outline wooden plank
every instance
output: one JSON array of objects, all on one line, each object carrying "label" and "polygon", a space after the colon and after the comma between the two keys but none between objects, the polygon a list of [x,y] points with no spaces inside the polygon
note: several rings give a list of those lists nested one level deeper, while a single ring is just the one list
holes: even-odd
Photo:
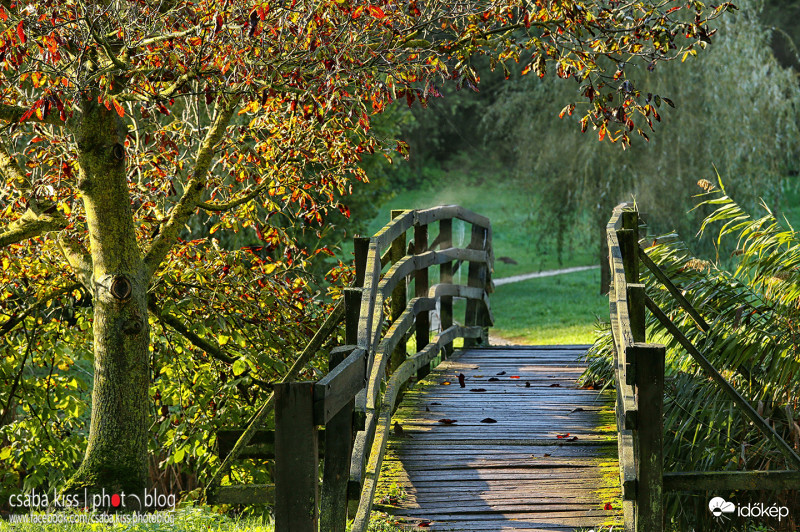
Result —
[{"label": "wooden plank", "polygon": [[[409,260],[413,270],[415,266],[414,256],[406,257],[406,233],[402,232],[391,242],[390,257],[392,267],[379,286],[391,285],[390,311],[391,319],[393,323],[404,313],[407,303],[407,277],[410,272],[403,274],[398,271],[398,267]],[[390,368],[391,370],[400,365],[407,355],[406,344],[402,342],[395,345],[391,357]],[[407,212],[402,210],[392,210],[391,215],[393,219]],[[386,291],[380,289],[386,298]]]},{"label": "wooden plank", "polygon": [[647,254],[643,247],[639,246],[639,257],[645,265],[651,272],[667,289],[680,306],[688,313],[703,332],[708,332],[710,327],[700,314],[688,301],[683,294],[672,282],[660,268]]},{"label": "wooden plank", "polygon": [[[443,296],[440,300],[440,326],[441,330],[445,330],[453,325],[453,298],[449,296]],[[440,232],[440,248],[446,249],[452,247],[452,219],[443,219],[439,222]],[[447,285],[452,284],[453,278],[453,267],[452,262],[447,261],[440,264],[440,283]],[[444,346],[442,353],[444,359],[448,358],[453,353],[453,345],[451,343]]]},{"label": "wooden plank", "polygon": [[[430,341],[430,325],[429,312],[425,311],[416,315],[415,337],[415,341],[418,351],[426,346]],[[414,229],[414,238],[415,254],[420,254],[428,251],[428,225],[417,224]],[[428,267],[417,269],[414,282],[415,286],[415,297],[422,298],[427,296],[429,284],[429,280]],[[417,379],[423,379],[430,371],[430,365],[425,365],[418,370]]]},{"label": "wooden plank", "polygon": [[796,490],[800,484],[800,471],[721,471],[717,472],[664,472],[664,490],[669,491],[743,491],[752,490],[756,491],[767,490]]},{"label": "wooden plank", "polygon": [[317,430],[313,417],[313,404],[314,382],[292,382],[276,384],[274,389],[276,398],[275,417],[276,427],[275,450],[275,530],[290,530],[300,532],[317,532],[319,496],[318,483],[318,451]]},{"label": "wooden plank", "polygon": [[[481,291],[485,291],[487,267],[485,263],[470,262],[468,272],[468,286],[480,289]],[[477,301],[473,299],[468,299],[466,304],[465,319],[464,323],[468,326],[484,326],[484,316]],[[485,251],[488,248],[487,229],[473,224],[471,234],[471,240],[468,249],[479,250]],[[486,343],[483,338],[472,341],[465,341],[464,347],[468,348],[478,344]],[[486,253],[488,263],[488,252],[487,255]]]},{"label": "wooden plank", "polygon": [[637,371],[637,404],[642,417],[646,421],[640,424],[638,430],[637,484],[636,529],[648,532],[663,532],[665,523],[663,496],[663,414],[665,347],[661,345],[636,344],[634,354]]},{"label": "wooden plank", "polygon": [[348,356],[322,379],[314,385],[314,421],[316,425],[325,425],[346,405],[352,402],[356,394],[366,385],[366,353],[361,347],[356,347]]},{"label": "wooden plank", "polygon": [[[560,349],[553,353],[540,346],[534,349],[547,363],[525,350],[494,348],[466,350],[439,365],[429,376],[408,392],[393,419],[402,425],[402,435],[390,437],[382,469],[379,494],[393,486],[406,494],[394,504],[380,504],[380,508],[411,524],[431,519],[429,530],[532,530],[589,528],[620,520],[619,501],[611,511],[604,510],[604,503],[619,496],[600,479],[608,468],[616,470],[616,445],[615,430],[597,416],[610,416],[611,394],[577,388],[575,382],[582,370],[576,361],[582,351]],[[575,442],[556,438],[568,432],[579,437]],[[464,373],[466,388],[459,387],[457,374]],[[457,419],[453,425],[439,423],[442,418]],[[487,392],[470,392],[471,387],[485,388]],[[480,423],[490,417],[497,423]],[[533,384],[525,388],[525,377]],[[561,363],[573,366],[561,369]]]},{"label": "wooden plank", "polygon": [[476,213],[458,205],[449,205],[447,206],[440,206],[416,211],[415,220],[417,224],[424,225],[428,225],[437,221],[450,221],[454,218],[476,225],[486,228],[490,228],[490,220],[486,217]]},{"label": "wooden plank", "polygon": [[[333,532],[345,532],[347,521],[347,492],[349,477],[349,469],[352,447],[354,394],[347,391],[345,404],[335,409],[337,413],[326,422],[324,441],[326,450],[321,491],[320,524],[322,530]],[[360,387],[363,387],[365,380],[365,352],[358,348],[345,359],[345,352],[332,352],[329,361],[329,376],[347,363],[352,367],[356,366],[351,359],[355,355],[360,355]],[[325,389],[324,402],[329,398],[329,389]],[[333,389],[337,389],[334,383]]]},{"label": "wooden plank", "polygon": [[765,435],[767,439],[775,445],[778,449],[795,468],[800,469],[800,457],[785,440],[780,437],[771,425],[764,420],[757,412],[713,366],[681,332],[658,306],[646,295],[645,302],[647,307],[706,373],[715,381],[737,406],[753,423],[755,427]]}]

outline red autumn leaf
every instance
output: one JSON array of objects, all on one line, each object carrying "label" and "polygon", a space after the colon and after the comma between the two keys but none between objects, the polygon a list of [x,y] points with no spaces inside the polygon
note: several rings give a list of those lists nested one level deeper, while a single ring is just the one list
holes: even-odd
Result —
[{"label": "red autumn leaf", "polygon": [[0,5],[0,20],[3,21],[7,21],[8,17],[8,16],[4,9]]},{"label": "red autumn leaf", "polygon": [[374,18],[381,19],[385,17],[385,14],[381,8],[377,6],[369,6],[368,9],[370,13]]},{"label": "red autumn leaf", "polygon": [[604,510],[613,510],[613,507],[611,503],[607,502],[604,506]]},{"label": "red autumn leaf", "polygon": [[26,44],[26,37],[24,32],[23,21],[20,21],[16,29],[16,32],[22,44]]},{"label": "red autumn leaf", "polygon": [[518,379],[521,377],[517,375],[513,375],[508,378],[514,379]]},{"label": "red autumn leaf", "polygon": [[417,526],[420,527],[429,527],[432,523],[432,521],[420,521]]},{"label": "red autumn leaf", "polygon": [[569,433],[565,433],[563,434],[559,434],[556,436],[558,439],[562,439],[567,438],[571,435]]},{"label": "red autumn leaf", "polygon": [[458,374],[458,378],[459,384],[461,388],[465,388],[465,377],[463,373]]},{"label": "red autumn leaf", "polygon": [[472,392],[484,392],[487,390],[484,388],[475,388],[470,390]]},{"label": "red autumn leaf", "polygon": [[440,423],[447,424],[449,424],[447,425],[456,423],[457,420],[447,418],[444,418],[437,421]]}]

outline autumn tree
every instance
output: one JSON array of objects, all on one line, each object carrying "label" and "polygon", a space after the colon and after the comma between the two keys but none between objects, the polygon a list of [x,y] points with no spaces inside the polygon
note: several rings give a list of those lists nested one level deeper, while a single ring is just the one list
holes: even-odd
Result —
[{"label": "autumn tree", "polygon": [[[0,196],[0,243],[5,277],[0,300],[3,332],[8,340],[32,312],[69,293],[91,307],[91,335],[83,337],[93,352],[94,376],[88,444],[82,464],[68,487],[138,490],[147,485],[148,385],[150,381],[151,316],[168,319],[178,331],[186,331],[203,350],[234,366],[210,328],[195,334],[174,318],[187,293],[203,283],[228,291],[213,310],[220,315],[238,315],[247,327],[247,311],[279,260],[251,253],[243,268],[241,250],[218,245],[223,232],[249,228],[267,251],[281,246],[283,266],[305,260],[282,227],[292,218],[313,232],[331,208],[347,211],[343,201],[353,180],[367,180],[358,163],[363,153],[405,148],[372,135],[369,118],[397,99],[410,105],[436,96],[445,80],[474,89],[480,80],[470,58],[489,54],[492,66],[505,69],[519,63],[523,71],[575,79],[580,89],[581,108],[567,102],[564,113],[582,112],[581,126],[626,145],[658,116],[651,100],[639,91],[633,74],[678,54],[691,53],[711,40],[707,21],[732,7],[664,0],[523,2],[494,0],[457,2],[321,0],[317,1],[173,0],[47,0],[31,3],[0,0],[0,121],[4,130],[0,147],[0,173],[6,181]],[[5,353],[12,367],[25,367],[26,353],[38,345],[30,334]],[[187,241],[194,226],[209,228],[202,240]],[[241,271],[236,286],[224,282],[238,266]],[[8,385],[5,401],[13,405],[13,386]],[[57,327],[68,338],[69,319]],[[292,300],[292,285],[278,295]]]}]

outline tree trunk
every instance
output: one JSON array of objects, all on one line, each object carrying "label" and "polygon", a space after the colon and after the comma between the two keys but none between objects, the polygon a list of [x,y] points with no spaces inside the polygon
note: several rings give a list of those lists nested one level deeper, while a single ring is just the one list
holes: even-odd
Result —
[{"label": "tree trunk", "polygon": [[147,486],[147,438],[149,370],[149,331],[146,302],[147,281],[141,255],[137,243],[126,176],[125,149],[126,128],[113,109],[109,111],[94,98],[84,102],[82,115],[74,131],[78,146],[79,182],[88,227],[92,269],[92,287],[94,310],[93,332],[94,374],[90,431],[84,461],[66,487],[66,491],[95,491],[141,493]]}]

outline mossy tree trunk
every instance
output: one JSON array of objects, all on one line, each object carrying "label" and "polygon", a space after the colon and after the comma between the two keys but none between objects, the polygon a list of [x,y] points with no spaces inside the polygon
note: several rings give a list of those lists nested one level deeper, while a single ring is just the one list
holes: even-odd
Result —
[{"label": "mossy tree trunk", "polygon": [[147,273],[137,244],[126,174],[125,145],[126,127],[114,110],[109,110],[95,98],[85,102],[74,132],[78,147],[79,186],[86,215],[90,247],[90,281],[94,304],[93,338],[94,374],[90,431],[84,461],[67,486],[67,490],[95,490],[141,492],[147,485],[147,434],[149,370],[149,332],[146,301]]}]

